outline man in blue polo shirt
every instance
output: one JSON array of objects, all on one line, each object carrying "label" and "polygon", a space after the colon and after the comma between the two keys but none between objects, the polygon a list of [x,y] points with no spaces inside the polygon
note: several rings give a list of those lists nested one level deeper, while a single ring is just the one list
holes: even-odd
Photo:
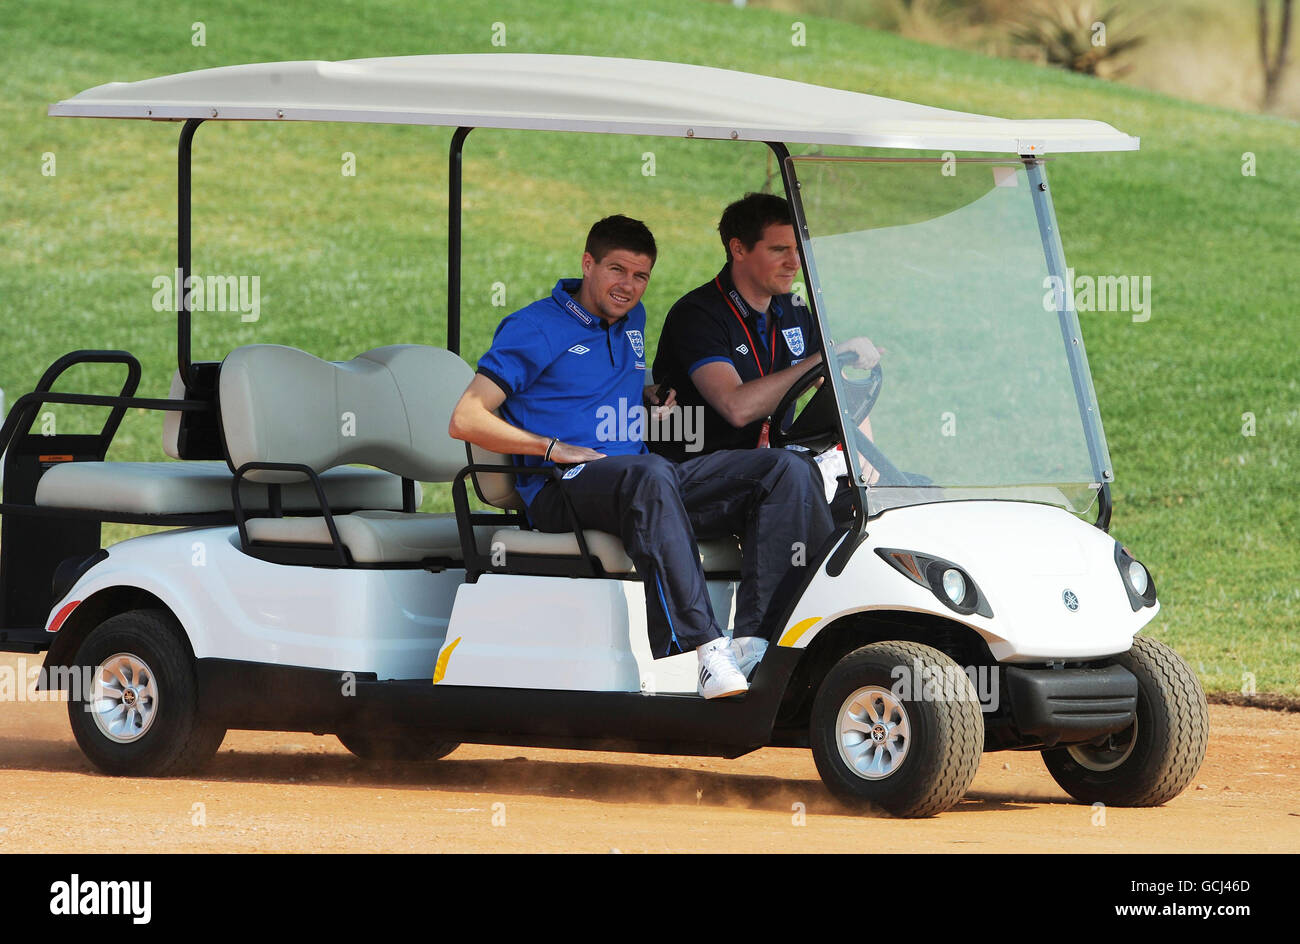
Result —
[{"label": "man in blue polo shirt", "polygon": [[[514,457],[540,474],[520,476],[517,485],[534,527],[551,533],[572,531],[571,509],[581,527],[618,534],[646,585],[647,623],[652,653],[660,658],[694,649],[700,662],[698,692],[708,699],[746,692],[746,674],[756,666],[766,646],[764,620],[801,544],[809,561],[833,530],[818,478],[807,463],[782,450],[715,453],[676,465],[645,450],[643,421],[609,423],[610,410],[624,415],[641,409],[645,386],[645,312],[641,302],[657,253],[652,234],[641,222],[613,215],[592,226],[582,259],[582,280],[560,280],[552,294],[504,318],[451,418],[450,435]],[[694,541],[734,534],[742,539],[742,582],[738,593],[734,643],[727,640],[713,613]]]}]

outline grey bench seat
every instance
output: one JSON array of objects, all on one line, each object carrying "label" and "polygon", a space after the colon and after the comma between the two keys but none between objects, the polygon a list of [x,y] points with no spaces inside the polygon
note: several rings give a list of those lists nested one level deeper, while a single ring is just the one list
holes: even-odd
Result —
[{"label": "grey bench seat", "polygon": [[[219,383],[225,445],[233,463],[266,462],[303,464],[329,476],[358,461],[416,481],[449,482],[466,463],[465,446],[447,433],[452,408],[474,375],[470,366],[448,350],[420,345],[392,345],[367,351],[346,362],[326,362],[300,350],[276,345],[252,345],[233,350],[223,362]],[[417,566],[427,558],[462,559],[462,547],[454,515],[400,512],[400,502],[387,506],[378,502],[352,506],[354,513],[334,516],[338,539],[356,565],[401,564]],[[275,559],[283,549],[309,547],[326,558],[333,543],[327,524],[321,517],[291,517],[286,506],[286,517],[249,519],[245,524],[246,550]],[[255,481],[295,483],[300,474],[254,469],[248,475]],[[476,538],[485,552],[494,527],[477,528]]]},{"label": "grey bench seat", "polygon": [[[334,519],[341,541],[357,563],[414,563],[429,558],[461,559],[462,552],[455,515],[422,513],[408,514],[375,510],[338,516]],[[571,533],[550,533],[484,526],[474,528],[479,553],[490,554],[499,549],[505,552],[508,567],[509,555],[579,556],[577,537]],[[253,541],[330,546],[332,542],[323,518],[257,518],[247,521],[248,536]],[[596,556],[607,574],[634,574],[636,570],[619,537],[590,529],[584,533],[591,553]],[[699,557],[706,573],[738,573],[741,567],[741,552],[734,538],[698,542]]]},{"label": "grey bench seat", "polygon": [[[510,554],[559,556],[580,556],[580,549],[575,533],[550,533],[512,529],[501,529],[492,534],[491,545],[499,545],[504,550],[507,562]],[[585,530],[584,534],[589,550],[600,562],[603,569],[609,574],[631,574],[637,572],[620,538],[602,531]],[[700,560],[705,573],[738,573],[741,568],[741,552],[735,539],[716,539],[696,542]]]},{"label": "grey bench seat", "polygon": [[[453,514],[411,513],[377,510],[365,510],[334,517],[340,540],[356,563],[371,564],[416,563],[429,558],[462,559],[462,551],[456,519]],[[319,517],[251,518],[246,524],[249,540],[265,543],[328,546],[333,543],[324,519]],[[488,553],[495,528],[475,527],[475,537],[480,553]]]},{"label": "grey bench seat", "polygon": [[[453,407],[474,376],[472,369],[456,355],[444,349],[418,345],[394,345],[365,352],[346,362],[325,362],[303,351],[275,345],[252,345],[230,352],[219,375],[223,428],[228,453],[236,465],[251,461],[302,463],[329,474],[345,462],[363,462],[422,481],[450,482],[466,463],[465,444],[450,437],[447,430]],[[449,514],[402,513],[375,504],[334,519],[339,540],[356,565],[416,565],[429,558],[461,560],[463,553],[455,517]],[[505,561],[492,567],[511,571],[510,557],[577,557],[580,552],[575,534],[548,534],[496,524],[474,527],[477,554],[492,559],[494,550],[505,550]],[[320,517],[249,518],[244,527],[249,551],[274,555],[277,548],[329,549],[333,542],[326,522]],[[636,572],[618,536],[587,530],[586,538],[606,573],[622,575]],[[486,502],[509,512],[523,509],[511,474],[486,474],[475,477]],[[735,539],[699,542],[705,572],[733,574],[740,570],[740,552]],[[257,469],[249,476],[259,481],[292,481],[297,475]],[[475,462],[503,463],[508,460],[474,447]]]},{"label": "grey bench seat", "polygon": [[[126,462],[65,462],[47,469],[37,485],[36,504],[40,506],[146,515],[173,515],[233,512],[231,471],[223,461]],[[401,477],[378,469],[341,466],[326,470],[320,477],[331,508],[402,510]],[[320,508],[311,482],[294,482],[281,487],[283,511],[306,513]],[[264,511],[267,507],[267,486],[247,481],[241,485],[241,501],[246,511]],[[420,500],[420,485],[416,483],[416,501]]]}]

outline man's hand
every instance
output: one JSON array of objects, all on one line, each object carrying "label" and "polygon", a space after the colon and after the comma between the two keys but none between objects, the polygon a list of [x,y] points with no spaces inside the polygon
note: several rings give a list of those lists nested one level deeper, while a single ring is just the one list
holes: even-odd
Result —
[{"label": "man's hand", "polygon": [[664,385],[660,384],[652,384],[646,386],[643,391],[644,403],[654,408],[653,413],[655,418],[660,417],[669,410],[676,405],[676,391],[672,388],[667,388],[664,397],[660,400],[659,391]]},{"label": "man's hand", "polygon": [[884,348],[878,349],[868,337],[858,336],[847,340],[836,345],[836,354],[852,353],[856,356],[856,360],[851,366],[865,370],[873,369],[879,362]]},{"label": "man's hand", "polygon": [[588,448],[568,444],[557,441],[551,450],[550,459],[557,465],[569,465],[593,461],[606,456],[602,453]]}]

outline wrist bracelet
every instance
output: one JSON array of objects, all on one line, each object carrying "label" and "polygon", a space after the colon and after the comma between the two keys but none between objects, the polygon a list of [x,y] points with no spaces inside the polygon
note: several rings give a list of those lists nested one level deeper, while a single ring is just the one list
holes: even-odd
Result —
[{"label": "wrist bracelet", "polygon": [[558,441],[558,437],[552,437],[544,454],[543,461],[545,462],[549,461],[552,450]]}]

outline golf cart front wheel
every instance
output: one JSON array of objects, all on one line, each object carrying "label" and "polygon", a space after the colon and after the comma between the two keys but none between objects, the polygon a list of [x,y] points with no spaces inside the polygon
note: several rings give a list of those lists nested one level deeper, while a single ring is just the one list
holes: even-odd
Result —
[{"label": "golf cart front wheel", "polygon": [[873,805],[900,817],[930,817],[951,808],[967,790],[977,770],[983,747],[984,724],[975,690],[965,672],[948,656],[930,647],[916,643],[891,641],[867,645],[844,656],[825,677],[814,700],[810,726],[810,741],[816,766],[825,784],[836,796],[851,803]]},{"label": "golf cart front wheel", "polygon": [[389,734],[379,735],[352,731],[336,733],[343,746],[360,759],[374,763],[434,761],[446,756],[459,747],[459,742],[450,741],[415,732],[393,735]]},{"label": "golf cart front wheel", "polygon": [[1110,736],[1102,744],[1076,745],[1043,751],[1044,762],[1057,783],[1079,802],[1136,807],[1161,805],[1180,794],[1194,778],[1204,758],[1208,737],[1208,710],[1204,693],[1194,673],[1176,652],[1156,640],[1139,636],[1130,650],[1114,660],[1134,674],[1138,682],[1137,713],[1133,726]]},{"label": "golf cart front wheel", "polygon": [[104,773],[125,776],[169,776],[192,772],[217,753],[226,730],[201,718],[194,661],[182,638],[182,628],[166,610],[135,610],[113,616],[91,631],[77,652],[74,663],[80,670],[83,690],[67,703],[73,734],[86,757]]}]

